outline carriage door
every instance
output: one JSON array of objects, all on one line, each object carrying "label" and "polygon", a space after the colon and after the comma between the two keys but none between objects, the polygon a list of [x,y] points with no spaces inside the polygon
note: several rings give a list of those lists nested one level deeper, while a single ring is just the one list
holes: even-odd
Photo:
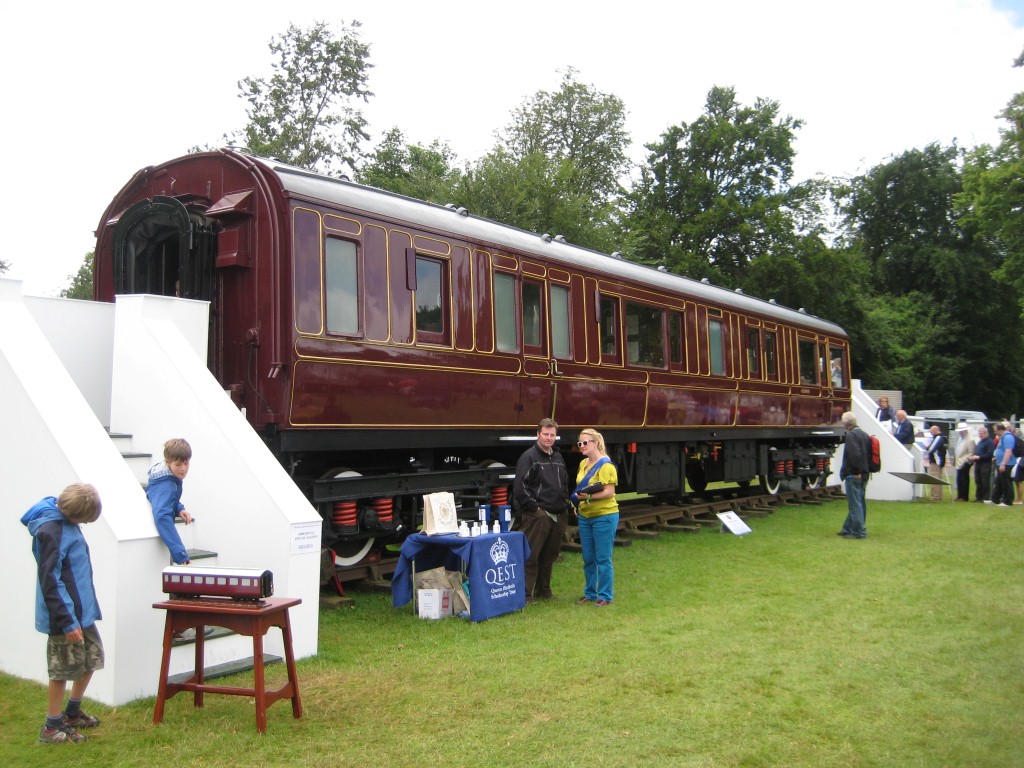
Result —
[{"label": "carriage door", "polygon": [[541,418],[553,416],[555,385],[552,374],[554,363],[551,357],[548,322],[550,308],[546,280],[530,278],[525,274],[527,265],[524,265],[524,273],[521,285],[521,319],[523,350],[523,384],[521,396],[524,404],[523,417],[526,423],[536,424]]},{"label": "carriage door", "polygon": [[829,391],[827,387],[827,368],[825,342],[813,336],[805,336],[798,333],[797,344],[798,386],[794,387],[791,405],[791,423],[795,425],[831,423]]},{"label": "carriage door", "polygon": [[210,301],[210,338],[208,367],[218,373],[221,363],[217,358],[221,348],[214,341],[216,316],[214,269],[217,252],[216,223],[200,213],[189,210],[177,197],[156,196],[151,200],[143,200],[127,209],[116,224],[113,237],[114,294],[152,294]]},{"label": "carriage door", "polygon": [[190,212],[178,198],[157,196],[132,205],[118,220],[113,239],[114,294],[132,294],[145,293],[210,301],[213,297],[213,273],[216,254],[216,236],[213,222],[200,214]]}]

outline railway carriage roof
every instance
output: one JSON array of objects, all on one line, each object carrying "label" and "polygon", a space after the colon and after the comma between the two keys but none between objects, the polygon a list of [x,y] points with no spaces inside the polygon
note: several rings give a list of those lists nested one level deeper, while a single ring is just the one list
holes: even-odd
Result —
[{"label": "railway carriage roof", "polygon": [[605,254],[490,220],[461,213],[456,209],[422,201],[349,181],[319,174],[264,158],[248,156],[275,174],[288,193],[415,224],[430,230],[449,233],[471,241],[487,243],[502,249],[535,255],[578,269],[603,273],[611,277],[634,281],[670,292],[679,292],[714,305],[842,337],[847,335],[840,326],[812,315],[743,294]]}]

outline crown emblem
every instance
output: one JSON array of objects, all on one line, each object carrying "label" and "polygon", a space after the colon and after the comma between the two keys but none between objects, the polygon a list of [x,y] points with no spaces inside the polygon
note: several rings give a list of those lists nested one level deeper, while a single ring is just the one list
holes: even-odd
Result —
[{"label": "crown emblem", "polygon": [[456,511],[453,500],[450,496],[444,499],[437,507],[436,510],[438,521],[443,524],[449,524],[454,522],[456,518]]},{"label": "crown emblem", "polygon": [[504,563],[508,562],[510,549],[506,542],[500,538],[492,545],[489,551],[490,556],[494,564]]}]

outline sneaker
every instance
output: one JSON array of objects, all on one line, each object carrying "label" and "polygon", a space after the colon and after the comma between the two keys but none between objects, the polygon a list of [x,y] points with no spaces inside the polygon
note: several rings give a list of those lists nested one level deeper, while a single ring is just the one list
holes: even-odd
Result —
[{"label": "sneaker", "polygon": [[609,600],[598,599],[593,604],[598,607],[603,607],[610,606],[613,602]]},{"label": "sneaker", "polygon": [[998,507],[1008,507],[1011,505],[1001,502],[998,504],[995,505]]},{"label": "sneaker", "polygon": [[73,728],[67,725],[66,722],[61,727],[54,729],[42,728],[38,739],[39,743],[48,744],[59,744],[72,743],[77,744],[85,741],[86,737]]},{"label": "sneaker", "polygon": [[73,718],[65,716],[65,721],[67,725],[74,729],[89,728],[93,728],[100,725],[100,720],[94,716],[90,715],[83,711],[80,711],[79,715]]},{"label": "sneaker", "polygon": [[982,503],[987,504],[994,504],[994,503],[991,499],[987,499]]},{"label": "sneaker", "polygon": [[593,601],[589,598],[584,596],[584,597],[579,598],[576,602],[581,605],[586,604]]}]

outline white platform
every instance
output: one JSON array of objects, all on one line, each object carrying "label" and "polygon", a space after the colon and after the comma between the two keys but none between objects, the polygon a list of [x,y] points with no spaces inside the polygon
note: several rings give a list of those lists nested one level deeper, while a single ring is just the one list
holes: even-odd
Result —
[{"label": "white platform", "polygon": [[[36,571],[27,530],[19,521],[24,511],[44,496],[57,496],[68,483],[86,481],[98,487],[104,506],[99,522],[82,527],[90,547],[98,595],[104,618],[98,625],[107,653],[106,668],[94,676],[87,696],[112,706],[157,693],[164,614],[151,606],[163,598],[159,575],[169,556],[157,534],[144,490],[106,431],[132,434],[130,450],[161,458],[163,441],[174,436],[187,438],[195,451],[182,499],[197,520],[186,532],[191,546],[217,552],[216,566],[271,569],[277,595],[301,598],[304,603],[291,611],[295,658],[316,654],[319,606],[320,518],[205,367],[209,304],[165,297],[126,295],[113,304],[22,296],[21,282],[0,278],[0,416],[5,439],[0,442],[0,492],[5,513],[0,519],[0,554],[8,572],[4,632],[0,633],[0,670],[45,683],[45,636],[34,629]],[[206,660],[210,666],[251,656],[251,639],[232,635],[207,643]],[[191,669],[191,646],[182,646],[172,656],[172,674]],[[272,631],[266,639],[267,652],[282,655],[280,633]]]}]

